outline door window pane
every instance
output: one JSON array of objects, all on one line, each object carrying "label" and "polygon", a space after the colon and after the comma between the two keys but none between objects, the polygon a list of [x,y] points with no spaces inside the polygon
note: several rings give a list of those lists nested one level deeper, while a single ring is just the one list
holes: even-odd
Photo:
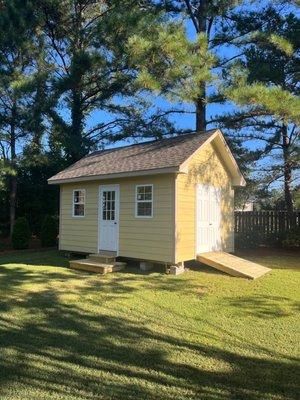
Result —
[{"label": "door window pane", "polygon": [[110,220],[114,221],[115,219],[115,191],[103,191],[102,204],[102,219],[105,220]]}]

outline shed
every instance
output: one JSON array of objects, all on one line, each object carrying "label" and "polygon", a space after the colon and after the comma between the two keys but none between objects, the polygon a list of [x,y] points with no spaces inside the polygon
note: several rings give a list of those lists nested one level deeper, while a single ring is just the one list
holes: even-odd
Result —
[{"label": "shed", "polygon": [[70,252],[89,253],[111,252],[117,256],[174,265],[196,258],[199,254],[214,251],[234,252],[234,187],[245,186],[245,181],[221,131],[218,129],[200,133],[192,133],[164,139],[94,152],[48,180],[49,184],[60,184],[60,211],[59,248]]}]

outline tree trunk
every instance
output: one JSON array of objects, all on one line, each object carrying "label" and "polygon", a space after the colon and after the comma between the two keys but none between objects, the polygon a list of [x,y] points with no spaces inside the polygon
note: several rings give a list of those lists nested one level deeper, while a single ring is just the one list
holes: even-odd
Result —
[{"label": "tree trunk", "polygon": [[10,139],[10,144],[11,162],[10,162],[12,170],[13,170],[10,179],[9,197],[10,201],[10,238],[12,235],[16,217],[16,205],[17,187],[16,164],[16,141],[15,126],[16,110],[16,106],[14,103],[11,116]]},{"label": "tree trunk", "polygon": [[80,89],[73,88],[72,93],[71,117],[72,121],[70,136],[67,145],[68,151],[70,158],[70,162],[76,162],[85,155],[85,151],[84,146],[82,134],[83,134],[83,123],[84,117],[82,111],[81,97],[81,93]]},{"label": "tree trunk", "polygon": [[[83,77],[84,73],[79,64],[78,69],[75,66],[72,78],[73,83],[71,101],[71,127],[70,142],[67,144],[69,149],[70,159],[71,162],[76,162],[85,155],[85,149],[83,135],[84,121],[84,117],[82,101],[82,95]],[[75,20],[74,33],[74,39],[72,47],[72,63],[78,63],[81,58],[77,56],[82,50],[82,44],[83,40],[82,35],[83,26],[82,19],[82,9],[83,5],[79,2],[75,2],[74,7]]]},{"label": "tree trunk", "polygon": [[36,155],[40,155],[42,151],[41,147],[41,143],[42,137],[44,133],[43,120],[43,112],[45,95],[46,87],[44,75],[45,68],[44,51],[44,40],[42,36],[38,31],[36,33],[38,40],[38,47],[39,53],[37,59],[37,67],[38,73],[36,91],[35,102],[33,112],[33,136],[32,141],[33,153]]},{"label": "tree trunk", "polygon": [[16,217],[16,206],[17,186],[17,180],[16,176],[12,176],[10,182],[10,196],[9,194],[10,202],[10,238],[12,235]]},{"label": "tree trunk", "polygon": [[288,130],[286,125],[284,124],[282,128],[282,138],[283,154],[283,158],[284,166],[283,164],[284,174],[284,184],[285,202],[285,206],[286,210],[290,213],[292,213],[294,209],[292,194],[291,184],[292,180],[292,168],[289,157],[289,149],[290,143],[288,135]]},{"label": "tree trunk", "polygon": [[[201,96],[197,99],[196,104],[196,131],[206,131],[206,87],[205,82],[201,87]],[[208,6],[209,0],[202,0],[199,5],[198,9],[197,9],[195,17],[197,21],[197,25],[196,29],[198,34],[201,33],[207,34],[207,20]]]},{"label": "tree trunk", "polygon": [[[206,129],[206,105],[203,96],[197,100],[196,107],[196,131],[198,132],[205,131]],[[205,87],[203,89],[205,92]]]}]

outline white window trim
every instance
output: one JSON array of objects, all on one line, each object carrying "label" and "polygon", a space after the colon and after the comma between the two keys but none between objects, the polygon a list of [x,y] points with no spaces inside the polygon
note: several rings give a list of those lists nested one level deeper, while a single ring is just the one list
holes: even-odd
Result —
[{"label": "white window trim", "polygon": [[[154,205],[154,188],[153,190],[154,185],[152,184],[140,184],[135,186],[135,218],[142,219],[148,219],[153,218],[154,210],[153,211]],[[150,186],[152,189],[152,195],[151,206],[152,204],[151,211],[151,216],[139,216],[137,210],[138,212],[138,203],[150,203],[150,200],[138,200],[137,198],[138,188],[142,187],[146,187],[144,186]]]},{"label": "white window trim", "polygon": [[[74,189],[72,193],[72,217],[75,218],[84,218],[86,213],[85,214],[86,200],[86,189]],[[80,191],[84,192],[84,203],[75,203],[74,200],[74,195],[76,191]],[[82,215],[75,215],[75,204],[83,204],[84,206],[84,214]]]}]

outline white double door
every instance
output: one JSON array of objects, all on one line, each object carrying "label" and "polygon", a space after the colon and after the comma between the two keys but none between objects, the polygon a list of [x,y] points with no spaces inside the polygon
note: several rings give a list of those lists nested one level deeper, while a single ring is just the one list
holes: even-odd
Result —
[{"label": "white double door", "polygon": [[221,189],[210,185],[205,185],[199,184],[196,189],[197,193],[196,199],[197,203],[196,211],[197,241],[197,253],[200,253],[214,251],[222,251],[221,236]]},{"label": "white double door", "polygon": [[106,185],[104,186],[100,186],[99,199],[100,204],[99,207],[99,250],[113,251],[118,252],[119,222],[119,185]]}]

